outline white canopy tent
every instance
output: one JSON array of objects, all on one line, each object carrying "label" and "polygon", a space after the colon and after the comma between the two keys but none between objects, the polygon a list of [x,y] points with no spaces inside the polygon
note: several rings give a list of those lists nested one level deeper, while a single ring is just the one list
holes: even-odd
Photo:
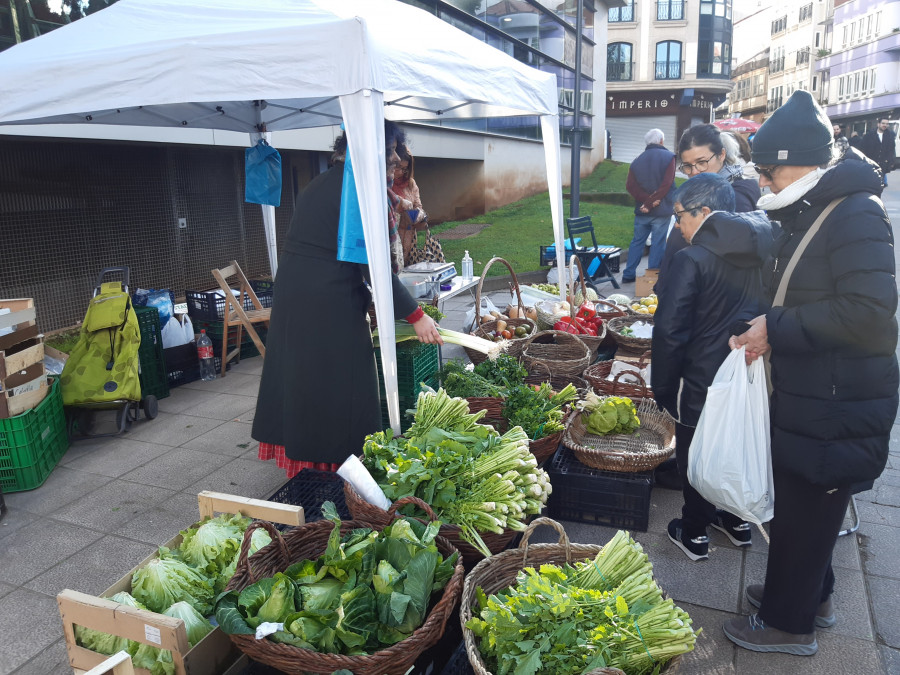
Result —
[{"label": "white canopy tent", "polygon": [[[383,119],[399,121],[541,115],[558,268],[565,267],[556,76],[527,66],[428,13],[395,0],[147,0],[121,0],[107,9],[0,53],[0,124],[107,124],[217,129],[248,132],[253,142],[267,132],[344,123],[356,177],[379,328],[390,422],[399,433],[399,411],[389,258]],[[276,270],[274,208],[262,207],[273,276]]]}]

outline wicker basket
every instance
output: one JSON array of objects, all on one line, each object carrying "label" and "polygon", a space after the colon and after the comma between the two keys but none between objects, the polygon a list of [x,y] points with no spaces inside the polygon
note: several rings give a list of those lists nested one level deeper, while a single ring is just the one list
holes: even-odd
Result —
[{"label": "wicker basket", "polygon": [[[473,610],[478,606],[477,591],[479,587],[489,596],[505,589],[514,584],[518,573],[526,567],[538,568],[543,564],[560,565],[593,559],[603,547],[596,545],[570,543],[562,525],[551,519],[542,517],[534,520],[525,531],[518,547],[498,554],[482,561],[466,576],[461,599],[460,616],[466,652],[476,675],[492,675],[482,659],[474,633],[465,625],[473,616]],[[529,538],[538,525],[550,525],[560,534],[557,544],[528,544]],[[661,671],[671,675],[677,671],[681,657],[676,655]],[[606,669],[592,672],[607,673],[611,672]]]},{"label": "wicker basket", "polygon": [[[393,519],[392,514],[364,500],[354,488],[345,480],[344,489],[345,500],[349,511],[353,519],[362,521],[377,529],[384,529]],[[459,526],[451,524],[443,524],[440,529],[440,535],[446,539],[459,550],[467,564],[476,562],[484,557],[476,548],[462,538],[462,531]],[[492,554],[497,553],[505,549],[518,533],[512,530],[505,530],[503,534],[499,534],[488,532],[479,534],[485,544]]]},{"label": "wicker basket", "polygon": [[[610,360],[598,363],[588,367],[583,373],[584,377],[598,394],[607,395],[623,396],[633,399],[636,403],[644,399],[653,399],[653,394],[651,389],[639,373],[628,373],[624,372],[617,374],[613,381],[608,380],[614,361]],[[628,359],[616,359],[633,365],[641,369],[645,368],[649,359],[650,352],[646,351],[638,362]],[[639,383],[620,382],[623,375],[629,375],[637,379]]]},{"label": "wicker basket", "polygon": [[487,411],[481,422],[497,422],[503,420],[502,412],[503,410],[504,399],[500,397],[468,397],[466,400],[468,404],[470,413],[476,413],[481,410]]},{"label": "wicker basket", "polygon": [[570,312],[561,311],[556,313],[552,313],[546,310],[542,305],[543,302],[552,302],[547,300],[535,304],[535,309],[537,316],[537,326],[539,330],[550,330],[557,321],[566,316],[570,316]]},{"label": "wicker basket", "polygon": [[591,351],[580,337],[570,333],[559,331],[542,331],[526,339],[526,343],[522,351],[522,363],[529,372],[534,371],[540,363],[550,370],[552,376],[579,376],[591,361]]},{"label": "wicker basket", "polygon": [[[502,258],[494,257],[484,266],[476,291],[475,314],[475,322],[479,321],[479,313],[481,309],[481,299],[482,287],[490,267],[496,262],[502,262],[508,269],[513,281],[513,286],[518,299],[518,307],[524,312],[525,305],[522,300],[518,279],[510,264]],[[527,336],[520,338],[514,338],[508,341],[506,353],[516,358],[520,356],[526,340],[537,332],[537,326],[535,322],[526,318],[511,318],[506,320],[507,325],[514,329],[519,326],[529,326],[529,332]],[[473,330],[472,334],[486,339],[496,326],[496,320],[481,323]],[[480,352],[464,347],[464,350],[472,363],[477,364],[485,360],[487,356]]]},{"label": "wicker basket", "polygon": [[652,338],[641,338],[630,336],[622,335],[620,331],[624,328],[630,326],[639,321],[652,325],[654,324],[653,315],[639,314],[635,315],[615,318],[610,320],[606,325],[608,329],[612,334],[620,348],[631,350],[636,350],[642,353],[651,348]]},{"label": "wicker basket", "polygon": [[636,407],[641,427],[631,435],[619,434],[601,436],[588,433],[581,413],[572,415],[563,436],[563,444],[573,450],[578,460],[590,467],[608,471],[635,472],[652,470],[673,453],[675,421],[667,412],[659,410],[654,402],[645,399]]},{"label": "wicker basket", "polygon": [[613,303],[601,299],[601,300],[594,301],[596,313],[606,321],[615,318],[627,315],[627,311],[623,308]]},{"label": "wicker basket", "polygon": [[[448,620],[454,611],[462,586],[464,568],[461,557],[457,562],[454,573],[422,625],[411,636],[400,642],[370,655],[346,655],[322,653],[268,640],[257,640],[254,635],[230,635],[232,642],[251,658],[288,673],[332,673],[337,670],[346,669],[357,675],[401,675],[408,671],[420,654],[438,642],[442,636]],[[305,559],[314,559],[325,551],[329,537],[334,527],[332,522],[324,520],[294,528],[283,535],[269,523],[255,522],[246,530],[235,573],[225,590],[239,591],[255,583],[257,579],[270,576],[283,571],[293,563]],[[274,541],[247,559],[252,532],[260,527],[266,529]],[[447,557],[457,550],[445,539],[439,536],[435,542],[442,555]],[[342,534],[370,524],[354,521],[344,521],[341,526]]]}]

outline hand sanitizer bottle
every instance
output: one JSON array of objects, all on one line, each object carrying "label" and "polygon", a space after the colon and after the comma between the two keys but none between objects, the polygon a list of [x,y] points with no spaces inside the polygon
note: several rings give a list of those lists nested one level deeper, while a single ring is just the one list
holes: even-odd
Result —
[{"label": "hand sanitizer bottle", "polygon": [[464,280],[469,280],[473,278],[473,262],[467,249],[461,263],[462,269],[462,276]]}]

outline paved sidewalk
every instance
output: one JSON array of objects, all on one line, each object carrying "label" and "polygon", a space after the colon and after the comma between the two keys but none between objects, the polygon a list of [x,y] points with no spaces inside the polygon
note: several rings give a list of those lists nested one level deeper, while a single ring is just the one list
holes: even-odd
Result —
[{"label": "paved sidewalk", "polygon": [[[44,485],[36,490],[4,495],[10,512],[0,522],[0,674],[41,675],[70,673],[55,596],[65,587],[97,595],[174,534],[197,520],[197,492],[213,490],[260,498],[270,495],[286,480],[283,472],[272,463],[256,460],[256,444],[250,436],[262,362],[261,358],[242,361],[222,379],[185,385],[160,402],[160,416],[152,422],[141,421],[122,437],[80,442],[72,446]],[[648,533],[634,533],[650,555],[660,585],[693,616],[695,627],[703,627],[695,652],[683,659],[681,674],[769,673],[900,674],[900,428],[895,424],[888,467],[873,490],[859,495],[860,532],[840,539],[835,552],[837,625],[818,632],[819,652],[814,658],[758,654],[733,647],[720,628],[728,618],[750,611],[743,594],[747,584],[763,581],[767,547],[758,534],[749,550],[738,550],[716,531],[711,532],[710,561],[692,564],[665,536],[666,523],[680,512],[681,493],[658,488],[653,492]],[[601,544],[611,538],[612,530],[575,523],[564,523],[572,541]],[[458,329],[473,301],[466,295],[447,302],[445,326]],[[893,221],[900,224],[900,188],[885,193]],[[462,349],[447,347],[443,358],[462,357]],[[505,307],[507,293],[497,297]],[[600,292],[613,292],[608,284]]]}]

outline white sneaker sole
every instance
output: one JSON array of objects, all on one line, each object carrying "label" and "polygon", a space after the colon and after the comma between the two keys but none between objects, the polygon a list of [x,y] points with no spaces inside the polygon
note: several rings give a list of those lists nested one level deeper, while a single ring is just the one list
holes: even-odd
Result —
[{"label": "white sneaker sole", "polygon": [[740,547],[748,546],[752,544],[752,540],[750,541],[742,541],[735,538],[728,530],[728,529],[716,523],[712,523],[710,526],[726,535],[733,545]]},{"label": "white sneaker sole", "polygon": [[746,649],[758,652],[773,652],[804,656],[814,656],[817,652],[817,642],[815,639],[810,645],[798,644],[785,644],[761,645],[747,642],[736,637],[729,633],[728,628],[724,626],[723,630],[726,636],[734,643]]},{"label": "white sneaker sole", "polygon": [[[836,622],[836,617],[833,613],[830,617],[816,616],[815,619],[815,626],[818,628],[831,628]],[[757,608],[761,608],[761,603],[756,598],[752,597],[749,593],[745,593],[748,602],[753,606]]]},{"label": "white sneaker sole", "polygon": [[672,542],[685,553],[686,556],[693,561],[708,560],[708,554],[703,555],[699,555],[692,552],[683,544],[680,540],[673,537],[667,531],[667,535]]}]

